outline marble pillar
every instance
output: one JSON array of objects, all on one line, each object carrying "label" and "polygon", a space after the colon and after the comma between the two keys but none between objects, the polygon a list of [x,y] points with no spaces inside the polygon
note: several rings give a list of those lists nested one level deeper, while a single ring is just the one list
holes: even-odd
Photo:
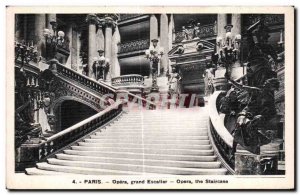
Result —
[{"label": "marble pillar", "polygon": [[75,24],[72,24],[71,42],[70,44],[71,44],[70,54],[71,56],[71,68],[76,71],[77,71],[78,67],[77,58],[78,49],[77,44],[77,29]]},{"label": "marble pillar", "polygon": [[96,40],[96,26],[97,18],[95,15],[91,14],[90,13],[87,17],[87,20],[89,24],[88,27],[88,63],[88,76],[92,78],[94,77],[93,74],[92,66],[94,61],[94,57],[98,56],[97,55],[95,40]]},{"label": "marble pillar", "polygon": [[20,14],[15,14],[15,41],[20,42],[21,40],[20,41],[21,35],[21,28],[22,30],[21,24],[21,20],[22,18]]},{"label": "marble pillar", "polygon": [[68,56],[66,56],[65,63],[64,62],[65,66],[66,66],[71,69],[72,67],[72,49],[73,41],[72,37],[73,31],[73,26],[72,24],[68,24],[67,27],[65,34],[65,38],[69,40],[69,44],[68,46],[70,53],[70,55]]},{"label": "marble pillar", "polygon": [[96,48],[97,52],[99,50],[104,50],[105,42],[104,34],[103,33],[102,26],[100,25],[97,26],[96,39]]},{"label": "marble pillar", "polygon": [[161,59],[161,68],[162,72],[160,72],[164,75],[166,72],[168,68],[168,63],[169,63],[168,59],[169,45],[169,41],[168,24],[168,18],[167,14],[161,14],[160,19],[160,47],[163,47],[164,50],[164,54]]},{"label": "marble pillar", "polygon": [[117,56],[118,50],[118,46],[121,40],[120,33],[117,25],[115,28],[115,32],[113,33],[112,42],[112,49],[111,58],[112,74],[112,78],[120,76],[120,65],[118,61],[118,54]]},{"label": "marble pillar", "polygon": [[54,22],[55,21],[56,23],[56,14],[47,14],[46,28],[50,30],[51,33],[53,33],[53,31],[52,26],[50,22]]},{"label": "marble pillar", "polygon": [[224,27],[227,25],[227,18],[226,14],[218,14],[217,21],[217,35],[218,37],[222,37],[225,41],[225,37],[226,31]]},{"label": "marble pillar", "polygon": [[24,14],[23,17],[23,27],[22,32],[23,30],[22,38],[23,40],[27,40],[27,19],[28,21],[27,17],[28,18],[27,14]]},{"label": "marble pillar", "polygon": [[38,53],[38,56],[42,56],[44,53],[45,42],[44,41],[45,39],[43,35],[43,30],[45,29],[46,25],[46,18],[45,14],[35,14],[35,22],[34,40],[35,38],[34,42],[36,45]]},{"label": "marble pillar", "polygon": [[[175,26],[174,21],[173,14],[170,15],[169,28],[168,27],[169,35],[169,42],[168,49],[171,50],[172,48],[172,44],[175,40]],[[169,74],[170,74],[172,69],[171,65],[171,61],[168,58],[168,66]],[[168,55],[167,53],[166,55]]]},{"label": "marble pillar", "polygon": [[241,34],[241,14],[232,14],[232,26],[233,24],[232,33],[234,37],[236,34]]},{"label": "marble pillar", "polygon": [[175,32],[175,28],[173,14],[170,15],[169,30],[168,28],[169,34],[169,50],[173,49],[172,48],[172,42],[175,41],[175,36],[173,36]]},{"label": "marble pillar", "polygon": [[[232,14],[232,24],[233,26],[232,31],[231,29],[233,40],[237,34],[241,35],[241,14]],[[242,75],[243,77],[244,71],[240,60],[238,60],[233,66],[231,74],[231,77],[234,79],[240,78]],[[234,43],[237,44],[234,46],[241,48],[241,44]]]},{"label": "marble pillar", "polygon": [[109,17],[107,17],[105,21],[104,27],[105,29],[105,57],[109,62],[110,66],[109,68],[109,72],[107,73],[106,80],[109,81],[111,80],[112,76],[112,72],[114,64],[110,63],[112,62],[112,41],[113,29],[115,28],[115,24],[113,19]]},{"label": "marble pillar", "polygon": [[150,41],[154,39],[158,39],[158,22],[156,17],[153,13],[150,17]]}]

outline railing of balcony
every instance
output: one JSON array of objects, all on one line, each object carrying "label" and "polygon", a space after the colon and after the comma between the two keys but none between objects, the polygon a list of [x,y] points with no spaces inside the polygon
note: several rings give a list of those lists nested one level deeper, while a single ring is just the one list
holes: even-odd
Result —
[{"label": "railing of balcony", "polygon": [[112,85],[115,86],[129,86],[133,85],[138,86],[140,85],[141,87],[144,83],[144,77],[140,75],[136,74],[131,74],[129,75],[123,75],[118,77],[112,78]]},{"label": "railing of balcony", "polygon": [[216,23],[212,24],[210,24],[201,26],[196,28],[191,28],[183,30],[184,31],[175,32],[175,43],[177,43],[181,42],[185,40],[191,40],[195,38],[203,38],[212,37],[217,35]]},{"label": "railing of balcony", "polygon": [[150,45],[150,40],[148,39],[139,39],[141,40],[136,40],[128,42],[122,43],[120,44],[119,49],[119,53],[125,53],[137,51],[144,50],[148,49]]}]

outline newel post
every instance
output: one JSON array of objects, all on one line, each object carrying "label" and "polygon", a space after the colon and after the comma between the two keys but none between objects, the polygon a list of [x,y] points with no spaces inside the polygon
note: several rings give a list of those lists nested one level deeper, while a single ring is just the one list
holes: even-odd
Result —
[{"label": "newel post", "polygon": [[280,145],[271,143],[260,147],[262,148],[260,154],[255,154],[251,153],[243,148],[243,147],[239,145],[237,146],[237,150],[235,154],[235,174],[240,175],[274,175],[278,174],[278,164],[279,150],[279,146]]}]

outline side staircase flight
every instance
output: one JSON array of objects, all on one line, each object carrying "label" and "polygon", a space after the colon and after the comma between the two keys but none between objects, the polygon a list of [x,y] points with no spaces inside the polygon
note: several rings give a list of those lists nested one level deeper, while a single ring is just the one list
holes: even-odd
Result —
[{"label": "side staircase flight", "polygon": [[44,162],[37,163],[35,168],[26,168],[26,174],[33,175],[68,174],[111,175],[139,175],[143,174],[176,175],[223,175],[227,174],[227,170],[222,167],[215,154],[208,136],[208,122],[209,118],[207,113],[206,108],[201,108],[183,109],[157,110],[148,110],[132,111],[124,113],[115,120],[103,127],[101,127],[49,158]]}]

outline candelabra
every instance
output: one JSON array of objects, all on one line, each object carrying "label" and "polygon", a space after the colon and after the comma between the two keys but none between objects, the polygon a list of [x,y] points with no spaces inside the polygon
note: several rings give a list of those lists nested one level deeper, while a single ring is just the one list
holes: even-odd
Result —
[{"label": "candelabra", "polygon": [[225,40],[221,37],[217,37],[216,43],[217,41],[216,50],[217,51],[212,57],[212,63],[220,67],[225,67],[226,69],[226,74],[228,74],[229,68],[231,68],[233,64],[239,61],[240,61],[240,50],[241,36],[240,34],[236,34],[234,38],[232,35],[231,30],[233,26],[233,25],[230,24],[224,27],[226,29]]},{"label": "candelabra", "polygon": [[162,47],[158,46],[158,41],[157,39],[153,39],[152,41],[151,39],[152,44],[148,50],[146,50],[146,58],[149,59],[152,64],[151,70],[152,78],[152,83],[151,92],[158,92],[159,90],[159,88],[157,84],[157,80],[158,72],[160,67],[159,66],[160,59],[164,53]]},{"label": "candelabra", "polygon": [[31,42],[31,46],[30,47],[28,42],[26,45],[23,41],[23,43],[15,42],[15,61],[17,61],[20,57],[21,61],[21,70],[23,70],[23,66],[26,64],[29,64],[30,60],[31,61],[37,62],[38,60],[38,53],[34,46],[33,47],[33,42]]},{"label": "candelabra", "polygon": [[110,67],[109,60],[110,59],[103,57],[104,51],[102,50],[98,50],[99,56],[94,58],[93,66],[92,67],[95,78],[98,82],[99,79],[104,79],[102,80],[106,81],[107,75],[109,71],[109,65]]},{"label": "candelabra", "polygon": [[65,41],[64,37],[65,35],[66,34],[62,31],[58,31],[57,33],[57,22],[55,21],[51,21],[50,23],[52,27],[53,33],[48,29],[44,29],[44,31],[43,33],[46,40],[46,59],[49,60],[55,58],[57,50],[58,47],[62,47]]}]

